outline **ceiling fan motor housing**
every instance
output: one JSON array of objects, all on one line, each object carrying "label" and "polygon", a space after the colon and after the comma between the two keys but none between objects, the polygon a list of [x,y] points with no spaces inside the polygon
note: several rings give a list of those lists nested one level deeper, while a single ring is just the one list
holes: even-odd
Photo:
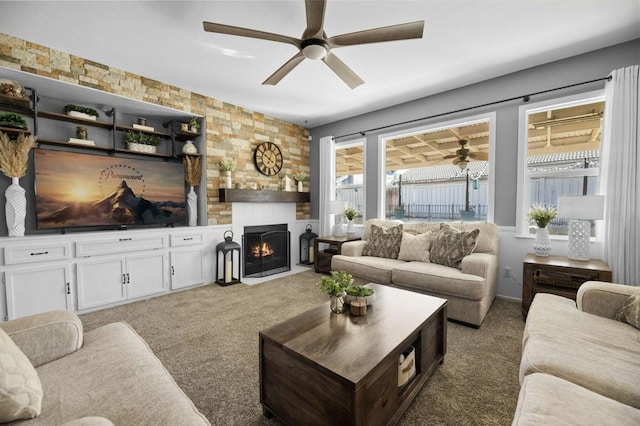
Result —
[{"label": "ceiling fan motor housing", "polygon": [[321,39],[311,38],[302,41],[301,45],[301,49],[304,56],[309,59],[317,60],[321,59],[325,57],[329,49],[328,45],[325,41]]}]

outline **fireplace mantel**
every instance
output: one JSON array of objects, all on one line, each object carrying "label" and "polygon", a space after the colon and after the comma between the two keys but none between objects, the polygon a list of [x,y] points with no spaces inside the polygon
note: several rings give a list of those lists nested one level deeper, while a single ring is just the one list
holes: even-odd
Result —
[{"label": "fireplace mantel", "polygon": [[219,188],[219,201],[228,203],[233,202],[245,202],[268,203],[305,203],[310,202],[310,196],[309,192],[293,192],[281,191],[263,190],[241,189],[229,189]]}]

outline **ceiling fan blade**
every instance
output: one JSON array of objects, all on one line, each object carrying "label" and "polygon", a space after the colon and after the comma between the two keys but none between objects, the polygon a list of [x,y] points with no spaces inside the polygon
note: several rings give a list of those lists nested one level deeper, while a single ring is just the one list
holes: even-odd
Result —
[{"label": "ceiling fan blade", "polygon": [[253,38],[291,44],[299,48],[301,44],[301,40],[288,36],[250,29],[205,21],[203,25],[205,31],[210,32],[231,35]]},{"label": "ceiling fan blade", "polygon": [[261,84],[265,85],[275,85],[291,71],[301,62],[305,59],[304,55],[300,52],[299,52],[294,56],[276,71],[270,76]]},{"label": "ceiling fan blade", "polygon": [[353,89],[364,83],[364,81],[340,59],[329,51],[322,61],[326,64],[352,89]]},{"label": "ceiling fan blade", "polygon": [[485,152],[471,152],[469,155],[469,157],[480,161],[488,161],[489,157],[489,154]]},{"label": "ceiling fan blade", "polygon": [[414,22],[383,27],[345,34],[332,37],[326,40],[331,48],[343,47],[362,44],[401,40],[420,38],[423,36],[424,20]]},{"label": "ceiling fan blade", "polygon": [[443,159],[447,159],[459,157],[459,155],[457,154],[450,154],[452,155],[447,155],[442,157]]},{"label": "ceiling fan blade", "polygon": [[303,34],[302,39],[315,38],[323,38],[324,28],[323,30],[325,12],[326,2],[325,0],[306,0],[305,4],[307,23],[307,27]]}]

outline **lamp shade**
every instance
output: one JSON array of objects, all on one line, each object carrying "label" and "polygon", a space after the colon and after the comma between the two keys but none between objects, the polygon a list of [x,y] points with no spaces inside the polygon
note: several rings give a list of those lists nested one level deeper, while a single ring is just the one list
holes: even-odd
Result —
[{"label": "lamp shade", "polygon": [[347,205],[346,201],[336,200],[332,200],[330,201],[329,210],[329,214],[342,214]]},{"label": "lamp shade", "polygon": [[586,220],[599,220],[603,219],[604,209],[604,196],[562,196],[558,198],[558,216],[564,218]]}]

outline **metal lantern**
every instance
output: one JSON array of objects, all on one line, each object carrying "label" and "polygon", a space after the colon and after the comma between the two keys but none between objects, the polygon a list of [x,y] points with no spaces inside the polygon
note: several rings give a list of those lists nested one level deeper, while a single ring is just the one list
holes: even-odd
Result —
[{"label": "metal lantern", "polygon": [[314,240],[318,235],[312,232],[312,228],[309,223],[306,227],[306,232],[300,235],[299,240],[300,264],[310,265],[314,263]]},{"label": "metal lantern", "polygon": [[228,229],[223,235],[225,241],[220,243],[216,247],[216,283],[224,286],[234,284],[240,282],[240,260],[241,246],[237,243],[233,241],[233,232]]}]

